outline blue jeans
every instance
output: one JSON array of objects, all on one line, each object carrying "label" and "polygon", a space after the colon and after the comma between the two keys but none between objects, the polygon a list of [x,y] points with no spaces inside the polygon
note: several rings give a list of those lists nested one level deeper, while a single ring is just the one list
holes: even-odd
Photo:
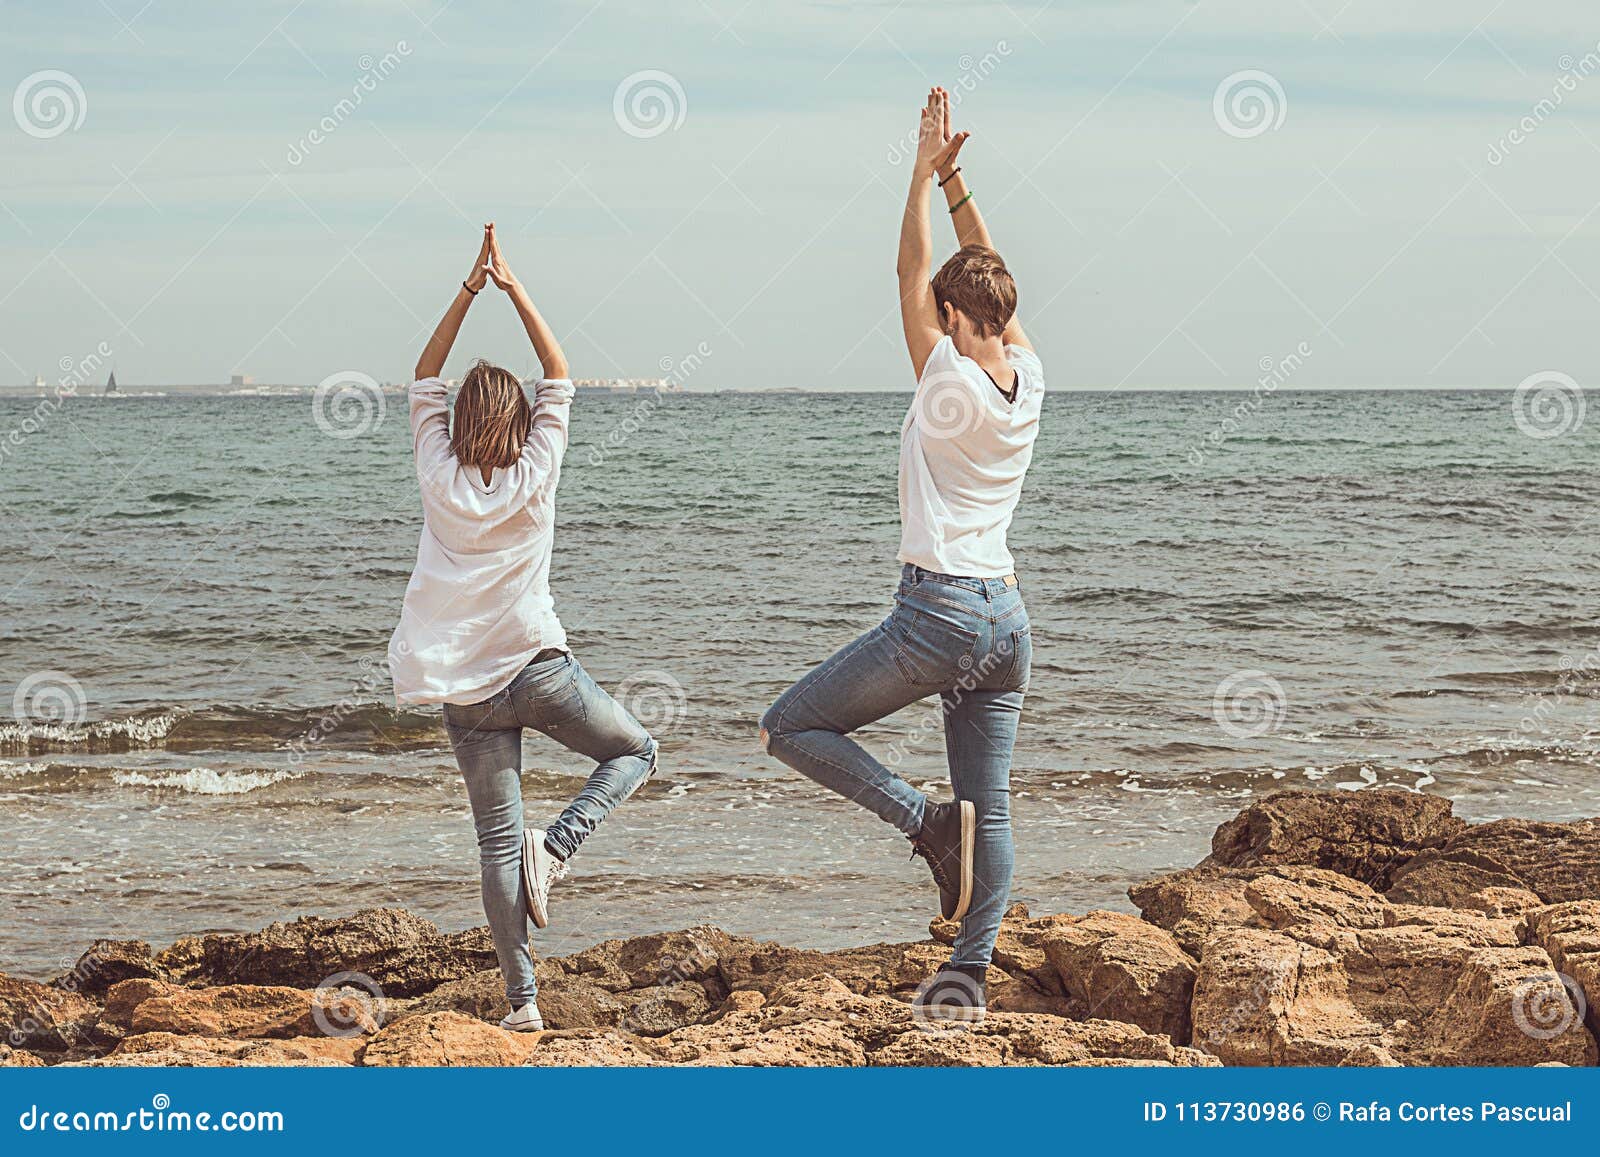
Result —
[{"label": "blue jeans", "polygon": [[444,706],[446,728],[468,791],[479,847],[483,904],[512,1007],[534,1000],[536,989],[521,881],[523,810],[520,775],[522,731],[530,727],[599,762],[580,792],[546,831],[545,843],[559,858],[568,859],[605,816],[634,792],[655,769],[657,744],[639,723],[591,679],[572,655],[567,654],[527,665],[506,689],[480,704]]},{"label": "blue jeans", "polygon": [[[946,576],[906,565],[896,597],[896,608],[883,623],[842,649],[782,694],[761,720],[769,753],[826,787],[864,806],[911,838],[920,831],[927,798],[849,737],[849,733],[930,695],[938,693],[953,795],[974,804],[977,818],[973,900],[953,946],[952,964],[987,965],[1009,896],[1014,857],[1009,808],[1011,758],[1030,670],[1032,640],[1019,586],[1002,580]],[[933,715],[909,735],[939,724]],[[890,763],[898,763],[904,752],[891,751]]]}]

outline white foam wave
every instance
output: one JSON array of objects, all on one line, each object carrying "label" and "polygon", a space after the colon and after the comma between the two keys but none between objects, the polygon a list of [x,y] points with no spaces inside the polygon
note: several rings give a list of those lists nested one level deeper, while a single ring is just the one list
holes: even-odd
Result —
[{"label": "white foam wave", "polygon": [[114,782],[123,786],[169,788],[200,795],[232,795],[243,794],[287,780],[298,778],[298,773],[287,771],[267,771],[255,772],[221,771],[205,767],[197,767],[184,771],[152,773],[118,771],[113,775]]}]

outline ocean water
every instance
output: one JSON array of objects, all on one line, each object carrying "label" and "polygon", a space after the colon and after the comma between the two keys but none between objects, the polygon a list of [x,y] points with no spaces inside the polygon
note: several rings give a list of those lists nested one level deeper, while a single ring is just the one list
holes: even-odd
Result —
[{"label": "ocean water", "polygon": [[[1128,884],[1205,856],[1213,827],[1260,794],[1286,786],[1358,791],[1384,784],[1450,796],[1468,819],[1515,815],[1561,819],[1600,813],[1599,457],[1596,420],[1535,438],[1507,392],[1279,392],[1254,404],[1224,393],[1052,393],[1012,541],[1034,627],[1034,674],[1014,763],[1019,897],[1040,911],[1127,906]],[[77,398],[33,424],[34,399],[0,398],[6,526],[0,569],[0,719],[0,971],[48,976],[97,935],[152,939],[378,904],[402,904],[452,929],[482,922],[467,802],[435,712],[394,712],[383,656],[416,548],[419,514],[401,394],[336,414],[303,396]],[[540,952],[695,922],[820,947],[920,936],[934,896],[898,833],[764,756],[756,740],[759,713],[790,681],[887,613],[897,575],[896,450],[907,394],[581,397],[561,489],[553,590],[576,651],[592,673],[650,724],[664,744],[659,776],[600,829],[573,865]],[[912,782],[947,792],[935,707],[923,703],[862,733]],[[531,821],[550,818],[587,771],[585,763],[535,735],[525,742],[524,793]]]}]

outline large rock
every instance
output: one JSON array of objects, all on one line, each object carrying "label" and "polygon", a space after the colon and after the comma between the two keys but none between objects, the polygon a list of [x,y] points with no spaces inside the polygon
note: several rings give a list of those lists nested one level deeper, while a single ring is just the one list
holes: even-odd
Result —
[{"label": "large rock", "polygon": [[276,923],[257,933],[208,935],[198,939],[182,940],[158,956],[156,961],[183,982],[217,984],[242,983],[314,988],[340,973],[368,977],[386,997],[409,997],[430,991],[446,981],[464,978],[497,965],[492,943],[485,928],[444,936],[434,924],[401,909],[363,909],[348,917],[329,919],[308,916],[289,923]]},{"label": "large rock", "polygon": [[1207,864],[1196,868],[1179,870],[1130,887],[1127,894],[1148,921],[1173,933],[1180,947],[1192,957],[1198,958],[1205,940],[1218,928],[1259,926],[1259,920],[1244,895],[1247,884],[1264,869],[1229,869]]},{"label": "large rock", "polygon": [[1131,915],[1097,910],[1076,921],[1058,925],[1043,941],[1044,952],[1068,994],[1084,1002],[1088,1017],[1126,1022],[1153,1034],[1163,1034],[1180,1044],[1188,1043],[1190,1032],[1190,1003],[1196,972],[1196,962],[1179,946],[1172,933]]},{"label": "large rock", "polygon": [[1284,929],[1303,924],[1328,924],[1352,928],[1376,928],[1384,926],[1387,905],[1383,897],[1365,884],[1337,872],[1318,868],[1290,866],[1270,869],[1254,877],[1244,887],[1244,899],[1266,928]]},{"label": "large rock", "polygon": [[358,1038],[300,1037],[283,1040],[232,1040],[151,1032],[126,1038],[108,1056],[80,1063],[85,1067],[234,1067],[257,1066],[292,1067],[335,1067],[353,1064],[363,1043]]},{"label": "large rock", "polygon": [[1332,920],[1291,922],[1284,931],[1232,928],[1219,930],[1204,947],[1192,1005],[1194,1043],[1231,1064],[1314,1065],[1382,1064],[1479,1065],[1594,1062],[1595,1043],[1576,1016],[1546,1015],[1540,1023],[1554,1022],[1554,1032],[1528,1031],[1530,1012],[1560,999],[1549,992],[1554,967],[1544,950],[1521,945],[1519,921],[1491,919],[1476,913],[1409,906],[1384,910],[1384,927],[1352,927]]},{"label": "large rock", "polygon": [[1451,906],[1471,906],[1471,897],[1488,889],[1517,889],[1533,893],[1548,904],[1600,897],[1600,818],[1567,823],[1551,823],[1507,819],[1466,828],[1439,847],[1416,856],[1394,874],[1392,887],[1386,889],[1391,899],[1411,903]]},{"label": "large rock", "polygon": [[1212,842],[1212,860],[1219,865],[1238,868],[1291,864],[1318,867],[1342,873],[1383,892],[1398,868],[1423,851],[1440,847],[1467,828],[1465,822],[1454,817],[1449,799],[1392,789],[1377,789],[1354,792],[1299,790],[1281,792],[1253,804],[1217,829]]},{"label": "large rock", "polygon": [[[1592,1032],[1600,1037],[1600,898],[1558,904],[1529,912],[1526,917],[1529,941],[1547,951],[1559,976],[1567,978],[1562,986],[1578,991],[1569,993],[1568,1000],[1575,1005],[1583,1004],[1587,1023]],[[1545,1015],[1559,1015],[1559,998],[1546,1003]]]},{"label": "large rock", "polygon": [[130,1014],[127,1025],[133,1033],[166,1032],[184,1036],[236,1038],[280,1038],[317,1035],[355,1035],[377,1031],[378,1026],[369,1006],[359,998],[328,991],[317,992],[278,986],[231,985],[204,989],[171,989],[138,1002]]},{"label": "large rock", "polygon": [[528,1059],[533,1065],[730,1065],[755,1066],[920,1065],[986,1065],[1215,1064],[1212,1058],[1130,1025],[1107,1021],[1080,1022],[1049,1015],[992,1012],[982,1025],[965,1031],[923,1021],[903,999],[858,993],[830,976],[817,976],[780,985],[765,997],[751,989],[735,990],[715,1018],[649,1040],[616,1029],[551,1032]]},{"label": "large rock", "polygon": [[511,1033],[457,1012],[438,1012],[403,1019],[385,1027],[367,1042],[360,1055],[361,1064],[379,1067],[409,1066],[414,1067],[488,1067],[521,1065],[538,1044],[539,1033]]},{"label": "large rock", "polygon": [[0,1068],[35,1067],[43,1067],[46,1063],[42,1058],[25,1050],[14,1048],[7,1044],[0,1043]]},{"label": "large rock", "polygon": [[100,939],[95,941],[76,961],[71,971],[53,982],[57,987],[82,993],[103,994],[116,984],[129,979],[163,977],[164,971],[155,961],[149,944],[145,941]]},{"label": "large rock", "polygon": [[92,1040],[94,1027],[99,1017],[99,1009],[92,1001],[77,993],[19,978],[0,975],[0,1040],[14,1047],[36,1050],[57,1051],[84,1046]]}]

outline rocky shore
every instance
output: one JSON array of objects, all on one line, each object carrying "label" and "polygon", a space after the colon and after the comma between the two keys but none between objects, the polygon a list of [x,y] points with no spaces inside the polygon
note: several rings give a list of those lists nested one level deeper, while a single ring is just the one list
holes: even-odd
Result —
[{"label": "rocky shore", "polygon": [[1596,1065],[1600,1025],[1600,818],[1564,824],[1506,820],[1472,826],[1453,816],[1449,800],[1387,789],[1353,793],[1292,791],[1260,800],[1220,827],[1202,864],[1134,886],[1128,894],[1142,914],[1032,915],[1018,904],[1007,915],[989,977],[989,1018],[968,1032],[920,1023],[907,1001],[943,959],[955,927],[934,921],[928,940],[823,953],[749,939],[706,926],[609,942],[537,964],[544,1034],[507,1034],[493,1023],[508,1010],[486,929],[447,934],[403,909],[368,909],[337,919],[305,918],[252,933],[186,937],[159,953],[139,941],[96,941],[66,975],[44,982],[0,975],[0,1066],[329,1065]]}]

